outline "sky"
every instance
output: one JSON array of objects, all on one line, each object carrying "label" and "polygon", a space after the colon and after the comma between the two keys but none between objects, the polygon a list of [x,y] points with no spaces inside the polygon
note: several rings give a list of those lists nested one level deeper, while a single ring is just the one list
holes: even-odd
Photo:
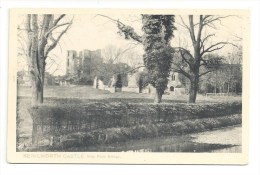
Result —
[{"label": "sky", "polygon": [[[126,40],[118,34],[118,31],[116,23],[104,17],[94,14],[79,14],[75,15],[68,15],[63,20],[64,22],[73,19],[73,23],[71,27],[60,41],[59,45],[55,49],[51,51],[50,56],[52,60],[56,60],[53,65],[51,59],[47,60],[47,71],[55,75],[64,75],[66,68],[66,58],[67,50],[75,50],[79,52],[84,49],[94,50],[106,48],[107,46],[112,45],[117,48],[126,49],[124,48],[135,47],[130,51],[139,55],[143,55],[143,50],[142,45],[133,45],[136,43],[131,40]],[[216,22],[217,29],[207,28],[204,34],[216,33],[215,37],[211,40],[208,41],[208,44],[213,44],[220,41],[229,41],[237,44],[237,39],[235,36],[241,37],[243,33],[243,26],[241,26],[243,18],[238,16],[233,16],[221,20],[221,22]],[[180,25],[181,21],[179,16],[175,17],[177,30],[174,33],[174,37],[172,40],[172,46],[176,47],[183,46],[188,48],[192,51],[190,39],[187,30]],[[136,32],[141,35],[142,33],[141,15],[136,14],[132,15],[124,14],[125,15],[103,14],[121,22],[127,25],[133,26]],[[231,46],[225,46],[219,53],[224,56],[233,49]],[[18,63],[20,69],[26,69],[26,62],[24,58],[19,60]],[[19,27],[24,21],[24,16],[21,15],[19,23],[18,21]],[[123,57],[120,62],[128,62],[127,57]],[[142,58],[137,57],[135,61],[142,61]],[[184,21],[187,22],[187,16],[183,16]]]}]

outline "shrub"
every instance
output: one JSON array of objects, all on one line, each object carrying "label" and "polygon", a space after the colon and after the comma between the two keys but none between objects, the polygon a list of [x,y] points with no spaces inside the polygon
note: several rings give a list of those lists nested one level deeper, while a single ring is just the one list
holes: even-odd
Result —
[{"label": "shrub", "polygon": [[29,112],[32,117],[33,123],[33,138],[43,135],[43,137],[55,137],[62,136],[60,141],[64,148],[67,147],[71,147],[73,144],[78,146],[85,145],[89,145],[102,143],[117,142],[129,139],[138,139],[150,137],[155,137],[159,135],[176,135],[202,131],[239,124],[242,124],[241,112],[242,104],[237,102],[232,103],[212,104],[158,104],[108,103],[92,103],[73,105],[64,104],[60,105],[43,105],[29,109]]},{"label": "shrub", "polygon": [[73,105],[43,105],[29,109],[29,113],[31,114],[34,124],[41,126],[54,126],[48,128],[58,128],[61,130],[91,130],[99,128],[105,128],[120,127],[140,125],[151,123],[165,122],[166,123],[190,119],[209,118],[219,117],[220,116],[241,113],[242,104],[237,102],[232,103],[210,104],[203,105],[201,104],[158,104],[160,105],[152,104],[137,104],[115,103],[92,103]]}]

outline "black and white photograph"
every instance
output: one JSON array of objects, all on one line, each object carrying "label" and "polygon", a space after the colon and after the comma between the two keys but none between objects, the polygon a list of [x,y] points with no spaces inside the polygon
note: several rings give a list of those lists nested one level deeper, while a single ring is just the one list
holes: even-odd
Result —
[{"label": "black and white photograph", "polygon": [[[8,161],[22,163],[26,162],[35,163],[48,162],[83,163],[178,164],[243,164],[247,163],[248,139],[249,53],[249,14],[247,10],[176,10],[88,9],[12,9],[10,14],[9,83],[8,126]],[[72,155],[70,159],[65,158]]]}]

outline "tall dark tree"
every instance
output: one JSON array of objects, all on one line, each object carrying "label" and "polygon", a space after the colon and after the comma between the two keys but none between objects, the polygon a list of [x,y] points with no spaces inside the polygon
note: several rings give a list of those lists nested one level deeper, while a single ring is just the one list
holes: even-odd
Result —
[{"label": "tall dark tree", "polygon": [[144,32],[143,39],[143,43],[145,52],[144,57],[144,63],[147,69],[150,76],[150,82],[153,87],[155,87],[156,91],[154,102],[156,103],[160,103],[162,99],[162,95],[163,95],[168,83],[168,79],[170,71],[172,58],[170,42],[173,35],[174,25],[173,27],[174,21],[174,15],[142,15],[143,30]]},{"label": "tall dark tree", "polygon": [[[67,31],[71,25],[73,21],[67,22],[62,22],[62,20],[66,16],[63,14],[56,17],[52,14],[36,15],[38,14],[28,14],[26,18],[25,27],[26,34],[27,36],[26,53],[28,61],[29,71],[31,76],[32,88],[32,105],[37,105],[44,102],[43,101],[44,80],[46,60],[49,54],[57,45],[62,37]],[[53,34],[59,30],[59,34]]]},{"label": "tall dark tree", "polygon": [[150,77],[148,73],[148,71],[144,70],[146,71],[137,72],[136,74],[135,81],[136,79],[136,84],[137,84],[139,89],[139,93],[142,93],[143,89],[150,83]]},{"label": "tall dark tree", "polygon": [[118,88],[122,88],[123,84],[122,83],[122,75],[121,74],[117,74],[116,78],[116,82],[115,87]]},{"label": "tall dark tree", "polygon": [[150,82],[156,90],[154,101],[156,103],[160,103],[162,99],[162,96],[167,86],[169,73],[170,73],[171,61],[171,57],[172,49],[170,45],[170,42],[173,36],[173,32],[175,29],[174,25],[175,19],[174,21],[175,15],[152,15],[142,14],[142,27],[144,34],[140,35],[136,33],[133,27],[126,25],[120,21],[111,18],[103,15],[98,15],[104,17],[105,17],[111,20],[116,23],[119,30],[119,34],[120,34],[126,39],[131,39],[143,45],[145,50],[144,59],[145,66],[147,69],[151,80]]}]

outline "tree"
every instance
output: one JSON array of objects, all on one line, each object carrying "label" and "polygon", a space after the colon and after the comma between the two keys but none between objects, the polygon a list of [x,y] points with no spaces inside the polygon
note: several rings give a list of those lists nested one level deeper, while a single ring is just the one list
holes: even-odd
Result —
[{"label": "tree", "polygon": [[[215,36],[215,34],[205,34],[205,28],[211,28],[215,29],[215,22],[219,21],[230,16],[219,17],[221,16],[203,15],[199,15],[196,22],[193,15],[189,15],[187,24],[182,17],[180,17],[181,21],[180,25],[188,31],[192,45],[192,53],[186,49],[180,47],[175,49],[175,51],[180,53],[182,60],[181,62],[187,66],[177,65],[174,70],[181,73],[188,78],[190,82],[189,95],[189,103],[195,103],[198,90],[199,86],[199,78],[215,69],[213,68],[218,65],[219,57],[207,57],[206,55],[215,51],[222,49],[225,45],[229,44],[233,45],[232,43],[225,41],[217,42],[213,44],[208,45],[206,44],[209,39]],[[207,68],[204,72],[201,72],[200,69],[203,66]]]},{"label": "tree", "polygon": [[126,39],[131,39],[144,46],[145,53],[143,57],[145,66],[147,69],[151,79],[150,83],[156,90],[154,101],[156,103],[160,103],[162,99],[162,96],[167,86],[169,73],[170,73],[171,63],[171,54],[172,50],[170,44],[170,42],[173,36],[173,32],[175,29],[174,24],[175,20],[174,19],[175,15],[142,15],[142,23],[143,35],[138,35],[135,31],[133,27],[126,25],[120,21],[111,18],[103,15],[98,15],[104,17],[105,17],[111,20],[116,23],[119,30],[119,34],[123,36]]},{"label": "tree", "polygon": [[243,50],[241,45],[239,45],[239,46],[231,51],[225,59],[225,63],[227,64],[225,72],[226,72],[225,78],[227,87],[227,93],[232,92],[238,92],[237,88],[239,83],[241,87],[242,85],[242,71],[241,67],[242,61],[242,50]]},{"label": "tree", "polygon": [[118,88],[122,88],[123,84],[122,83],[122,78],[121,74],[117,74],[116,78],[116,82],[115,87]]},{"label": "tree", "polygon": [[148,87],[148,85],[150,81],[150,79],[149,75],[147,71],[140,71],[142,72],[137,72],[135,76],[136,83],[139,89],[139,93],[142,93],[142,91],[147,85]]},{"label": "tree", "polygon": [[145,52],[144,57],[144,62],[150,76],[150,82],[153,87],[155,87],[156,91],[154,102],[156,103],[160,103],[162,99],[162,95],[163,95],[168,83],[168,79],[170,71],[172,58],[170,42],[173,35],[174,26],[173,28],[174,20],[174,15],[142,15],[143,29],[144,33],[143,37],[144,39],[143,43]]},{"label": "tree", "polygon": [[32,86],[32,105],[37,105],[44,102],[43,101],[44,80],[46,60],[49,54],[57,45],[62,37],[67,31],[70,27],[73,21],[61,23],[64,18],[66,14],[59,15],[58,17],[54,17],[57,15],[49,14],[40,15],[34,14],[28,14],[26,18],[25,26],[26,36],[27,34],[26,52],[28,63],[29,70],[31,78]]}]

